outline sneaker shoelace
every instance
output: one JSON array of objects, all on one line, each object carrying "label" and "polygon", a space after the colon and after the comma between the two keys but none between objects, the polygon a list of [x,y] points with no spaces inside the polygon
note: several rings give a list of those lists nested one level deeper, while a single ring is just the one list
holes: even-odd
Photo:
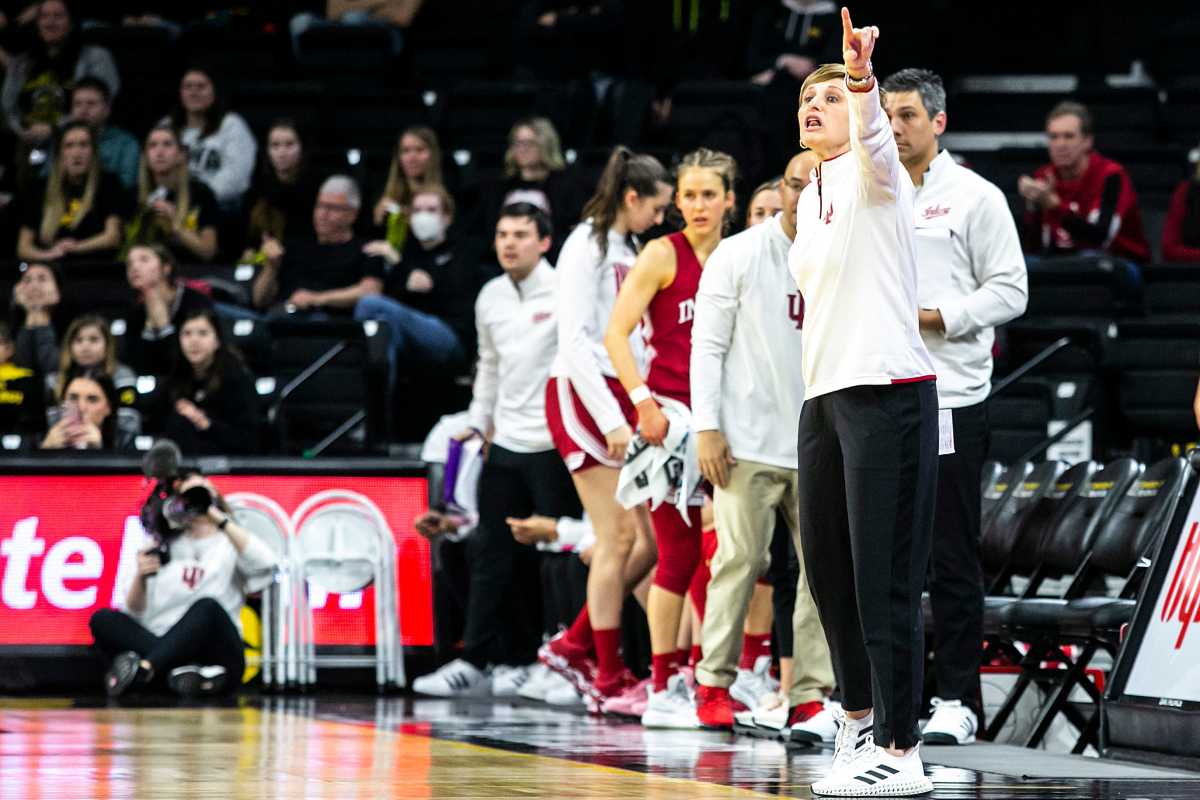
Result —
[{"label": "sneaker shoelace", "polygon": [[851,719],[841,710],[834,712],[838,727],[833,765],[835,771],[849,765],[861,751],[873,749],[873,733],[870,726],[863,728],[858,725],[857,721]]}]

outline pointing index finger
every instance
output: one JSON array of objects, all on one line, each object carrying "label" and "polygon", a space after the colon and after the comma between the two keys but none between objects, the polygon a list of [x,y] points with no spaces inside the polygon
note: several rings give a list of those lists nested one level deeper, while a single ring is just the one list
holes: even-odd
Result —
[{"label": "pointing index finger", "polygon": [[847,7],[841,7],[841,15],[843,26],[843,33],[844,41],[850,41],[853,35],[853,27],[849,11]]}]

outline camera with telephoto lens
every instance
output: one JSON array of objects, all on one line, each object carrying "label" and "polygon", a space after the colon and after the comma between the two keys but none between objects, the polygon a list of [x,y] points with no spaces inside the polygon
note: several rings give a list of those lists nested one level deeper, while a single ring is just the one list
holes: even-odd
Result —
[{"label": "camera with telephoto lens", "polygon": [[170,559],[170,542],[182,533],[193,520],[205,514],[214,502],[213,494],[204,486],[195,486],[181,493],[175,490],[185,478],[198,473],[195,469],[180,468],[180,455],[177,445],[163,438],[154,445],[143,460],[143,471],[146,477],[155,480],[155,485],[141,508],[140,519],[144,531],[152,537],[155,543],[147,552],[158,556],[164,567]]}]

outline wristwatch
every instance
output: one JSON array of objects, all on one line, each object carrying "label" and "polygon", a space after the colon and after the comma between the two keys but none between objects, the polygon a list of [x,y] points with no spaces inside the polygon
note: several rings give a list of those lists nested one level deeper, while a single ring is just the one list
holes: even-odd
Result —
[{"label": "wristwatch", "polygon": [[219,530],[225,531],[231,519],[230,515],[225,515],[216,526]]},{"label": "wristwatch", "polygon": [[872,63],[868,60],[868,72],[863,78],[855,78],[850,75],[848,70],[846,76],[846,85],[852,90],[864,90],[869,87],[870,83],[874,76]]}]

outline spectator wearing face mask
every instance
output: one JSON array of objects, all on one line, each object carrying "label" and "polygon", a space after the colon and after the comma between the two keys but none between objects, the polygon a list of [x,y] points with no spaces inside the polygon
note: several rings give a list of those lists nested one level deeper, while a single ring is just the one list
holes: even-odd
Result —
[{"label": "spectator wearing face mask", "polygon": [[458,364],[474,349],[473,316],[478,256],[449,231],[454,215],[454,200],[442,186],[420,188],[412,197],[409,239],[401,255],[383,241],[367,245],[367,252],[382,255],[392,264],[384,285],[384,294],[365,296],[355,306],[355,319],[380,319],[388,324],[392,337],[390,353],[393,379],[400,361],[437,365]]}]

